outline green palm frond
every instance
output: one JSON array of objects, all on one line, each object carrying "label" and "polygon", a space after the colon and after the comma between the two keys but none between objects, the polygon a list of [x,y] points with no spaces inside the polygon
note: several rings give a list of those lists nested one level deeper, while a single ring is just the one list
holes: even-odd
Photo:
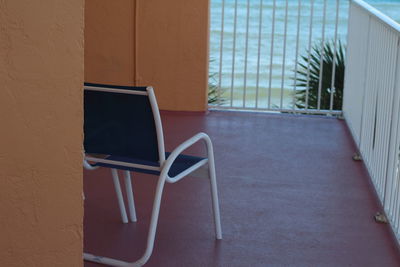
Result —
[{"label": "green palm frond", "polygon": [[[336,49],[336,60],[334,51],[335,47],[333,42],[325,42],[323,45],[323,54],[321,57],[321,43],[317,44],[312,47],[311,51],[307,51],[305,55],[302,55],[297,63],[297,75],[293,78],[297,89],[295,95],[295,107],[302,109],[306,108],[307,92],[308,90],[308,109],[318,109],[318,92],[321,67],[321,59],[322,61],[322,77],[320,101],[320,109],[325,110],[330,109],[330,105],[331,93],[333,96],[333,110],[342,110],[342,102],[344,82],[345,64],[345,57],[344,52],[345,48],[339,40]],[[333,94],[332,92],[332,72],[335,65],[335,72]]]},{"label": "green palm frond", "polygon": [[[216,73],[211,73],[210,75],[209,73],[208,92],[208,104],[213,104],[217,103],[222,104],[224,103],[226,99],[222,97],[223,91],[222,89],[217,86],[217,82],[215,76],[218,74]],[[214,61],[214,59],[212,59],[211,58],[210,63]]]},{"label": "green palm frond", "polygon": [[222,104],[226,101],[225,100],[222,96],[222,91],[216,84],[215,73],[209,75],[208,92],[208,103],[210,104],[214,104],[218,102],[221,104]]}]

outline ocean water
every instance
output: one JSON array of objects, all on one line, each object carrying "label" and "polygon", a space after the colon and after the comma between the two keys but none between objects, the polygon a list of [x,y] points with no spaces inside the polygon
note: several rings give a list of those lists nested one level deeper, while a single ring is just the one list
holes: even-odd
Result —
[{"label": "ocean water", "polygon": [[[309,37],[311,33],[311,46],[321,43],[322,39],[333,42],[335,38],[336,26],[336,19],[338,19],[337,38],[345,45],[347,37],[348,0],[339,0],[339,9],[335,0],[302,0],[300,8],[300,20],[298,20],[299,9],[298,0],[287,0],[288,7],[286,17],[286,0],[276,0],[274,39],[274,45],[271,44],[272,36],[273,0],[262,0],[262,7],[259,0],[250,0],[249,9],[247,6],[248,0],[237,0],[236,41],[234,45],[235,5],[235,0],[225,0],[223,42],[221,55],[221,30],[222,0],[211,0],[210,45],[210,66],[209,70],[213,77],[210,81],[223,88],[223,98],[230,99],[232,95],[232,105],[238,107],[247,107],[252,108],[256,106],[256,95],[258,95],[257,106],[263,108],[271,107],[282,108],[291,108],[293,93],[295,89],[293,79],[296,59],[305,54],[309,48]],[[367,2],[400,23],[400,0],[369,0]],[[248,38],[246,43],[247,21],[247,12],[249,12],[248,21]],[[310,27],[311,12],[313,12],[312,20],[312,27]],[[326,11],[324,19],[324,2],[326,2]],[[225,105],[231,105],[230,101],[226,101]],[[261,20],[261,34],[259,34],[260,25]],[[311,2],[315,3],[311,9]],[[325,19],[325,27],[322,26]],[[273,51],[271,60],[271,48]]]}]

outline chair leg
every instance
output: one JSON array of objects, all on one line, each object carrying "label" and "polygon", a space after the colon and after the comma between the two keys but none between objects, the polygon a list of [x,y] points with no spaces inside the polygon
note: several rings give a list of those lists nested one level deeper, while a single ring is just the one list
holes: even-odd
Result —
[{"label": "chair leg", "polygon": [[114,184],[115,190],[117,197],[120,211],[123,224],[124,223],[128,223],[128,220],[126,211],[124,201],[120,184],[117,170],[115,169],[111,169],[112,176]]},{"label": "chair leg", "polygon": [[116,259],[94,255],[88,253],[84,253],[84,260],[94,262],[111,266],[126,267],[134,267],[143,266],[147,262],[151,255],[154,247],[155,236],[157,228],[158,221],[161,201],[163,190],[165,183],[166,177],[160,176],[157,186],[154,200],[151,218],[147,240],[147,244],[146,249],[144,253],[140,259],[134,262],[127,262]]},{"label": "chair leg", "polygon": [[151,256],[154,246],[155,237],[157,228],[158,221],[160,209],[161,200],[166,178],[161,174],[158,181],[156,189],[151,218],[147,240],[147,244],[145,252],[141,258],[136,262],[139,262],[145,264]]},{"label": "chair leg", "polygon": [[215,165],[214,158],[212,150],[210,154],[209,152],[209,160],[208,164],[209,170],[209,174],[211,190],[213,209],[214,221],[215,225],[216,239],[222,239],[222,233],[220,216],[219,203],[217,187],[216,178]]},{"label": "chair leg", "polygon": [[130,218],[130,219],[132,222],[136,222],[137,220],[136,212],[135,207],[133,191],[132,186],[130,171],[124,171],[125,184],[126,192],[128,200],[128,207]]}]

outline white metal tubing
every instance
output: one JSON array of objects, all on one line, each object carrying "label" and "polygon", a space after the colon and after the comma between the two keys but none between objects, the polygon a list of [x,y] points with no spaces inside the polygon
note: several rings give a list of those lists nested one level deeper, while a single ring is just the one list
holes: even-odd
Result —
[{"label": "white metal tubing", "polygon": [[[381,197],[377,182],[377,167],[376,156],[375,144],[376,140],[376,117],[378,112],[377,107],[377,101],[378,93],[375,86],[376,82],[376,73],[381,69],[376,67],[379,63],[379,59],[377,55],[380,51],[378,46],[380,41],[372,37],[372,56],[372,63],[369,67],[368,75],[370,78],[368,99],[370,104],[371,110],[371,115],[365,118],[370,119],[371,123],[369,124],[368,147],[369,150],[368,157],[372,172],[372,178],[376,189],[379,196]],[[379,32],[377,29],[377,24],[371,23],[372,32],[371,36],[375,36]]]},{"label": "white metal tubing", "polygon": [[308,110],[309,102],[309,96],[310,76],[310,66],[311,56],[312,44],[313,26],[313,22],[314,4],[314,0],[311,0],[310,5],[311,3],[310,16],[309,34],[308,49],[309,53],[308,54],[307,74],[306,92],[305,103],[305,109]]},{"label": "white metal tubing", "polygon": [[397,236],[399,236],[400,228],[399,230],[400,220],[400,197],[398,197],[400,193],[400,185],[399,178],[400,180],[399,173],[397,173],[397,174],[395,177],[396,181],[395,182],[395,189],[393,195],[394,195],[393,208],[394,209],[392,218],[395,218],[393,219],[394,223],[394,232],[395,232]]},{"label": "white metal tubing", "polygon": [[125,267],[139,267],[144,265],[139,263],[135,264],[136,263],[131,263],[119,260],[101,256],[96,255],[88,253],[84,253],[83,256],[84,260],[93,262],[106,265],[108,266]]},{"label": "white metal tubing", "polygon": [[221,27],[220,46],[220,53],[219,72],[218,91],[218,96],[217,101],[218,105],[221,105],[221,101],[222,85],[222,70],[223,54],[224,34],[224,28],[225,22],[224,24],[225,14],[225,0],[222,0],[221,22]]},{"label": "white metal tubing", "polygon": [[389,187],[390,191],[389,192],[390,201],[388,207],[388,211],[385,211],[388,213],[389,217],[393,218],[393,227],[395,228],[395,232],[399,231],[398,230],[398,224],[397,226],[398,221],[398,217],[396,215],[396,200],[397,198],[394,192],[395,192],[398,186],[398,181],[397,183],[398,177],[396,173],[390,177],[392,177],[391,185],[393,185]]},{"label": "white metal tubing", "polygon": [[[168,173],[174,161],[180,153],[195,143],[201,140],[205,141],[207,149],[207,153],[208,159],[201,161],[202,163],[197,167],[192,170],[193,171],[204,164],[209,163],[209,169],[213,207],[214,221],[215,225],[216,239],[222,239],[222,233],[220,219],[220,215],[218,198],[213,151],[212,143],[208,135],[204,133],[199,133],[197,134],[180,145],[173,151],[165,162],[165,163],[159,177],[156,189],[148,235],[146,249],[144,253],[140,259],[134,262],[127,262],[115,259],[93,255],[94,254],[84,253],[84,259],[86,260],[95,262],[112,266],[127,267],[143,266],[147,262],[151,255],[153,250],[160,209],[160,205],[164,186],[166,181],[172,183],[178,181],[177,176],[172,178],[168,177]],[[115,175],[113,171],[113,177],[115,176],[118,178],[115,170]]]},{"label": "white metal tubing", "polygon": [[249,32],[249,28],[250,10],[250,0],[247,0],[247,5],[246,24],[246,28],[245,47],[245,51],[244,70],[244,82],[243,89],[244,87],[243,98],[243,105],[241,106],[245,107],[246,105],[246,100],[247,82],[247,73],[248,55],[248,50]]},{"label": "white metal tubing", "polygon": [[204,133],[198,133],[184,142],[182,143],[174,149],[171,153],[163,166],[163,170],[167,169],[167,176],[166,181],[169,183],[174,183],[178,181],[190,173],[199,168],[207,163],[208,159],[205,159],[192,166],[188,169],[174,177],[169,177],[168,174],[169,170],[177,157],[185,150],[194,144],[200,141],[200,140],[204,140],[209,139],[208,135]]},{"label": "white metal tubing", "polygon": [[[382,128],[385,128],[384,132],[381,136],[381,145],[383,148],[381,152],[380,172],[382,176],[381,183],[383,198],[383,204],[385,207],[386,201],[386,185],[388,181],[387,172],[389,166],[387,165],[389,161],[389,146],[392,123],[391,117],[393,116],[392,112],[393,92],[393,73],[395,69],[389,68],[385,72],[382,76],[384,79],[385,86],[384,95],[384,100],[382,100],[381,104],[383,107],[383,113]],[[393,57],[395,54],[393,50],[391,34],[386,26],[383,35],[384,35],[383,42],[384,50],[388,52],[385,56],[386,60],[385,61],[389,63],[389,66],[396,66],[394,62],[397,56]]]},{"label": "white metal tubing", "polygon": [[234,22],[233,39],[232,58],[232,65],[231,84],[231,93],[230,106],[233,106],[233,97],[234,89],[235,71],[235,64],[236,46],[236,40],[237,22],[237,12],[238,0],[235,0],[234,13]]},{"label": "white metal tubing", "polygon": [[[361,115],[361,119],[360,136],[360,152],[370,154],[370,146],[368,145],[370,138],[371,128],[370,126],[372,122],[371,117],[374,110],[370,102],[370,89],[372,82],[372,76],[369,74],[371,66],[374,66],[374,57],[371,55],[374,55],[374,48],[373,44],[374,42],[374,38],[370,38],[373,32],[371,24],[372,19],[369,15],[368,24],[367,41],[367,52],[366,57],[365,72],[363,77],[361,78],[366,81],[362,84],[365,91],[363,95],[363,99]],[[370,159],[365,156],[366,163]],[[349,71],[348,77],[352,77],[351,76]],[[356,17],[356,13],[354,13],[354,17]],[[359,110],[357,115],[360,115]],[[370,165],[367,166],[370,167]]]},{"label": "white metal tubing", "polygon": [[285,11],[284,33],[283,50],[282,69],[281,85],[280,100],[280,109],[284,108],[283,107],[283,99],[284,85],[285,77],[286,59],[286,49],[287,35],[288,17],[288,0],[286,0]]},{"label": "white metal tubing", "polygon": [[125,186],[128,202],[129,217],[132,222],[136,222],[137,221],[136,208],[135,210],[134,196],[132,186],[130,171],[126,170],[124,172]]},{"label": "white metal tubing", "polygon": [[[394,72],[395,68],[389,68],[383,76],[385,80],[386,87],[385,94],[385,100],[390,100],[388,102],[384,101],[383,105],[382,105],[384,109],[383,114],[387,114],[383,116],[383,121],[385,130],[381,141],[383,147],[383,151],[381,152],[385,157],[385,162],[381,162],[381,173],[383,177],[381,184],[383,196],[383,202],[385,206],[386,202],[386,186],[388,178],[387,177],[387,166],[389,154],[389,145],[391,129],[391,122],[393,95],[393,82]],[[391,34],[389,28],[386,28],[384,33],[385,37],[384,39],[389,41],[384,42],[385,47],[388,52],[386,55],[386,61],[392,66],[396,66],[394,62],[396,59],[395,54],[393,50],[393,44],[392,46],[393,39]],[[383,160],[383,156],[381,159]]]},{"label": "white metal tubing", "polygon": [[301,109],[294,109],[296,110],[290,109],[276,109],[270,108],[272,109],[264,108],[256,108],[246,107],[245,109],[240,107],[226,107],[220,106],[222,107],[214,108],[210,108],[210,110],[218,110],[237,111],[258,112],[275,112],[279,113],[281,112],[297,114],[310,114],[331,115],[341,115],[343,111],[337,110],[331,110],[333,111],[327,110],[321,110],[307,109],[309,110]]},{"label": "white metal tubing", "polygon": [[220,216],[219,202],[218,195],[216,179],[215,163],[212,143],[209,137],[208,136],[204,138],[207,146],[208,157],[209,167],[209,173],[211,190],[213,207],[213,211],[215,228],[216,238],[218,239],[222,239],[222,232]]},{"label": "white metal tubing", "polygon": [[83,165],[86,170],[95,170],[99,168],[98,166],[93,166],[88,163],[87,160],[84,159],[83,161]]},{"label": "white metal tubing", "polygon": [[158,106],[155,95],[154,90],[152,87],[147,87],[147,92],[149,96],[149,100],[151,105],[152,111],[154,118],[155,122],[156,132],[158,144],[158,148],[160,165],[161,165],[161,167],[165,160],[165,151],[164,140],[163,129],[160,115]]},{"label": "white metal tubing", "polygon": [[298,63],[299,45],[300,32],[301,14],[301,0],[298,0],[298,4],[297,23],[297,27],[296,44],[295,61],[294,82],[293,93],[293,97],[292,101],[293,101],[292,109],[294,110],[296,106],[296,91],[297,87],[296,80],[297,82]]},{"label": "white metal tubing", "polygon": [[167,182],[172,183],[174,183],[180,180],[198,169],[207,164],[208,160],[209,159],[204,159],[202,160],[190,167],[179,174],[173,177],[169,177],[168,175],[167,180],[168,178]]},{"label": "white metal tubing", "polygon": [[123,223],[128,223],[128,220],[125,207],[124,201],[120,184],[117,170],[115,169],[111,169],[112,176],[115,190],[117,197],[122,220]]},{"label": "white metal tubing", "polygon": [[[387,87],[386,83],[387,79],[384,77],[383,69],[386,69],[382,66],[382,62],[379,60],[378,62],[379,70],[376,75],[376,77],[383,77],[382,85],[382,89],[380,93],[376,89],[376,99],[377,103],[376,110],[376,123],[374,143],[374,149],[376,152],[374,163],[376,164],[376,174],[377,186],[379,194],[383,197],[383,189],[382,185],[383,181],[383,176],[382,161],[387,159],[384,153],[384,145],[385,139],[384,137],[386,130],[384,118],[382,115],[386,113],[385,110],[386,102],[383,107],[382,103],[386,100]],[[385,49],[385,43],[380,40],[378,42],[378,50],[381,51]],[[387,55],[383,55],[384,59]],[[386,36],[381,36],[384,38]]]},{"label": "white metal tubing", "polygon": [[334,44],[334,52],[332,68],[331,86],[330,99],[330,110],[333,110],[334,96],[334,94],[336,90],[335,85],[336,71],[337,51],[337,42],[339,18],[339,7],[340,5],[339,0],[336,0],[336,14],[335,25]]},{"label": "white metal tubing", "polygon": [[400,24],[395,21],[391,18],[386,15],[366,2],[361,0],[350,0],[352,4],[355,4],[362,8],[372,16],[375,18],[379,19],[381,21],[386,25],[390,27],[397,32],[400,32]]},{"label": "white metal tubing", "polygon": [[[388,200],[387,208],[387,212],[390,216],[394,216],[394,207],[396,197],[393,193],[397,186],[398,159],[399,152],[398,139],[397,141],[399,122],[398,115],[399,109],[398,105],[394,105],[394,111],[392,115],[392,129],[391,134],[390,143],[395,145],[390,145],[389,157],[388,164],[388,174],[387,172],[388,178],[388,182],[385,186],[386,191],[385,196]],[[396,89],[393,99],[394,103],[396,103],[398,99],[399,91],[398,93]]]},{"label": "white metal tubing", "polygon": [[159,215],[160,207],[161,200],[166,177],[167,173],[164,169],[161,173],[157,184],[155,196],[150,223],[148,235],[146,248],[144,253],[140,259],[134,262],[127,262],[119,260],[106,257],[97,256],[92,254],[84,253],[84,259],[90,261],[112,266],[125,267],[132,267],[143,266],[147,262],[151,255],[154,247],[154,243],[157,227]]},{"label": "white metal tubing", "polygon": [[111,160],[86,156],[85,158],[86,160],[95,162],[108,164],[112,165],[116,165],[126,167],[143,169],[156,171],[160,171],[162,169],[158,166],[151,166],[139,164],[130,163],[118,161]]},{"label": "white metal tubing", "polygon": [[275,26],[276,8],[276,0],[273,0],[273,11],[272,20],[271,39],[270,57],[269,76],[268,97],[268,108],[272,107],[271,106],[271,102],[272,84],[272,76],[273,62],[274,44]]},{"label": "white metal tubing", "polygon": [[[217,189],[215,170],[214,155],[213,148],[211,140],[207,134],[203,133],[198,133],[177,147],[170,155],[166,161],[160,176],[166,175],[166,181],[170,183],[174,183],[178,181],[190,173],[202,166],[208,162],[212,196],[213,208],[214,219],[216,235],[216,239],[222,239],[222,233],[220,219],[219,203]],[[189,147],[196,143],[201,140],[206,142],[208,160],[199,162],[196,167],[194,166],[190,170],[188,169],[180,174],[172,178],[168,176],[168,172],[174,161],[178,155]]]},{"label": "white metal tubing", "polygon": [[91,91],[109,92],[112,93],[130,94],[135,95],[144,95],[144,96],[148,95],[147,92],[143,91],[131,90],[118,89],[102,87],[92,86],[84,86],[84,90]]},{"label": "white metal tubing", "polygon": [[[383,180],[382,169],[382,160],[386,160],[383,149],[383,144],[385,140],[381,140],[386,131],[382,115],[385,114],[384,106],[382,106],[382,102],[386,99],[386,93],[387,89],[386,84],[387,79],[384,77],[383,69],[385,69],[381,61],[382,60],[378,60],[378,68],[375,76],[375,80],[378,76],[383,78],[382,85],[382,90],[379,92],[375,86],[376,96],[376,118],[374,138],[374,142],[373,142],[375,153],[376,153],[373,161],[375,165],[376,171],[376,176],[377,188],[379,193],[382,198],[383,196],[383,191],[382,184]],[[386,39],[380,31],[385,29],[379,27],[377,35],[382,38],[377,39],[377,47],[378,51],[382,51],[386,50],[384,41],[381,39]],[[386,53],[381,56],[386,59]]]},{"label": "white metal tubing", "polygon": [[153,204],[151,219],[150,223],[146,249],[144,254],[137,262],[143,263],[143,264],[147,262],[151,255],[154,247],[154,243],[155,237],[158,221],[159,216],[160,206],[163,190],[168,172],[167,172],[163,170],[161,173],[157,184],[155,198]]},{"label": "white metal tubing", "polygon": [[317,109],[320,110],[321,106],[321,100],[322,88],[323,68],[324,57],[325,39],[325,34],[326,14],[326,10],[327,0],[324,0],[323,11],[323,15],[322,32],[321,37],[322,35],[321,45],[320,58],[321,56],[320,62],[320,66],[319,81],[318,90]]},{"label": "white metal tubing", "polygon": [[260,0],[260,2],[259,7],[260,5],[259,12],[259,20],[258,39],[258,45],[257,64],[256,83],[256,94],[255,107],[258,108],[259,91],[259,87],[260,69],[261,49],[262,29],[263,9],[263,0]]}]

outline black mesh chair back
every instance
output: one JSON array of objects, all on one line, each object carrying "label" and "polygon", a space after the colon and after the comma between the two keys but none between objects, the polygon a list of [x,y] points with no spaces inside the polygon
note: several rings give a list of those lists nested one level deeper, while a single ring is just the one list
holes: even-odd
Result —
[{"label": "black mesh chair back", "polygon": [[[84,145],[85,153],[92,154],[97,154],[114,155],[122,157],[133,158],[146,161],[159,162],[158,142],[157,138],[155,122],[150,101],[148,95],[139,95],[86,90],[84,92]],[[85,83],[85,86],[125,90],[141,91],[146,92],[146,87],[115,86],[89,83]]]}]

